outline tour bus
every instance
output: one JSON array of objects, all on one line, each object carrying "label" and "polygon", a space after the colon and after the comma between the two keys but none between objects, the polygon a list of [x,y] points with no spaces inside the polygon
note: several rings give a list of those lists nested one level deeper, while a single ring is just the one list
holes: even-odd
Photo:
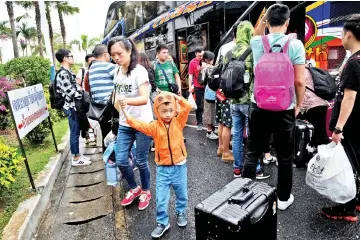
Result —
[{"label": "tour bus", "polygon": [[[140,51],[145,51],[151,60],[155,60],[156,53],[155,48],[161,42],[167,44],[181,72],[181,78],[184,83],[188,77],[188,63],[194,56],[195,47],[201,46],[217,54],[221,45],[231,41],[231,28],[241,20],[248,20],[256,25],[266,8],[276,2],[257,1],[175,1],[116,1],[110,5],[105,23],[103,43],[107,43],[111,37],[120,35],[132,38]],[[293,33],[305,44],[306,60],[313,60],[318,67],[331,71],[338,69],[347,54],[342,46],[341,39],[343,21],[351,14],[360,12],[359,2],[317,1],[294,2],[286,1],[281,3],[288,5],[291,11],[291,19],[288,33]],[[296,21],[299,19],[305,19],[305,21]]]}]

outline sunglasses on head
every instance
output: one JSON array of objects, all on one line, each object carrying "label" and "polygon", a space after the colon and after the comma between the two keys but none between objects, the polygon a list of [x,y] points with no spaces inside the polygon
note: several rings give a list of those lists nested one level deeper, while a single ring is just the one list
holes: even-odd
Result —
[{"label": "sunglasses on head", "polygon": [[162,96],[158,97],[158,101],[159,103],[163,101],[165,99],[171,101],[172,100],[172,96],[168,95],[164,96],[165,97]]}]

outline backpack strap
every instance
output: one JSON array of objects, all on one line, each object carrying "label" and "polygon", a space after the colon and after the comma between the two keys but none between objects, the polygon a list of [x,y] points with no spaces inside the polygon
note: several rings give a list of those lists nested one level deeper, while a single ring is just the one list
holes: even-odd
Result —
[{"label": "backpack strap", "polygon": [[289,35],[289,37],[287,41],[283,47],[283,52],[288,53],[289,45],[292,38],[293,38],[292,35]]},{"label": "backpack strap", "polygon": [[265,53],[269,53],[271,49],[269,41],[267,35],[263,35],[265,36],[262,36],[262,40]]},{"label": "backpack strap", "polygon": [[239,58],[240,61],[245,61],[245,60],[252,51],[251,47],[248,47]]}]

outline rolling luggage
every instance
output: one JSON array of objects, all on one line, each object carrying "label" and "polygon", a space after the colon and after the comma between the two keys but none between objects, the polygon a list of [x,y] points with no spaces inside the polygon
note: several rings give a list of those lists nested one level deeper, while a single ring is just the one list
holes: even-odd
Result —
[{"label": "rolling luggage", "polygon": [[310,142],[313,136],[314,130],[314,128],[312,124],[308,122],[298,119],[296,121],[295,143],[295,154],[294,163],[295,167],[299,168],[306,167],[306,163],[312,158],[312,153],[311,153],[307,150],[307,146]]},{"label": "rolling luggage", "polygon": [[229,239],[235,240],[240,239],[255,239],[255,235],[259,239],[277,240],[277,197],[274,189],[265,183],[253,181],[246,178],[237,178],[199,204],[195,208],[195,216],[196,240],[214,240],[218,239],[222,240]]}]

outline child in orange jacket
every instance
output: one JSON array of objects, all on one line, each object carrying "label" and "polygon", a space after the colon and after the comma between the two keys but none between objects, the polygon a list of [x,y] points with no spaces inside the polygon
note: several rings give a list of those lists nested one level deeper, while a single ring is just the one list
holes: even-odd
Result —
[{"label": "child in orange jacket", "polygon": [[[148,123],[137,120],[130,116],[126,110],[126,103],[120,100],[120,105],[129,125],[133,128],[149,136],[153,137],[155,144],[155,161],[157,165],[156,182],[157,221],[157,226],[152,233],[152,237],[157,238],[161,237],[169,228],[168,204],[170,196],[170,187],[172,184],[176,197],[176,204],[177,226],[184,227],[187,225],[186,210],[188,198],[187,193],[187,168],[186,164],[187,156],[183,135],[183,130],[185,126],[190,112],[192,108],[188,101],[181,97],[172,93],[166,92],[162,92],[155,98],[154,105],[154,112],[158,120]],[[179,113],[176,117],[177,105],[181,107]]]}]

